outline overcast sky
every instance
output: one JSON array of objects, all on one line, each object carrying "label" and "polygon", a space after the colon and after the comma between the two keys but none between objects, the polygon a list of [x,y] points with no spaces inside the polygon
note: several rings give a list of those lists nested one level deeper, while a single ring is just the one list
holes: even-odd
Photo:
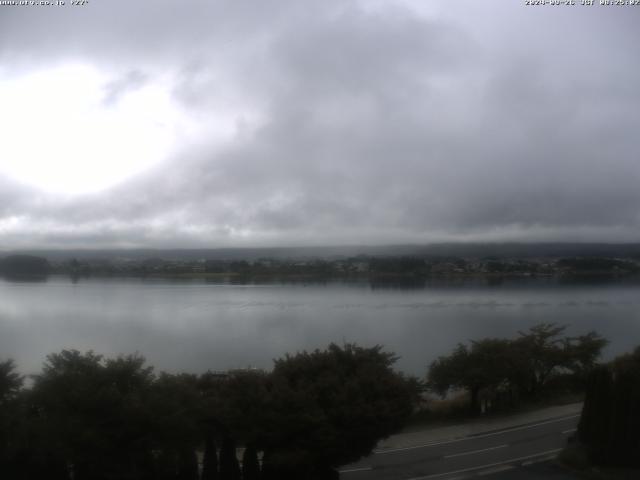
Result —
[{"label": "overcast sky", "polygon": [[413,243],[436,241],[640,241],[640,7],[568,6],[525,6],[523,1],[227,0],[90,0],[86,6],[72,6],[69,0],[65,6],[0,6],[0,249],[30,247],[193,247]]}]

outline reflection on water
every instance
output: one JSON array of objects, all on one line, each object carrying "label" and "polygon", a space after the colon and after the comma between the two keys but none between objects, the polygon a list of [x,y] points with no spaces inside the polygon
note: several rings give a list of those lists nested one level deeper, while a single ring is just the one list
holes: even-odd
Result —
[{"label": "reflection on water", "polygon": [[355,342],[365,345],[381,344],[402,356],[397,365],[407,372],[422,375],[431,360],[449,351],[456,343],[487,336],[510,336],[538,322],[556,322],[569,325],[569,335],[595,329],[612,341],[605,352],[609,356],[628,350],[640,342],[640,285],[635,279],[613,280],[593,279],[574,282],[549,278],[486,279],[479,278],[431,279],[413,283],[353,281],[294,282],[290,283],[258,281],[254,279],[178,280],[148,279],[70,279],[66,277],[51,277],[46,281],[35,282],[18,279],[0,281],[0,358],[14,357],[25,374],[38,370],[46,354],[65,348],[90,349],[110,355],[139,352],[160,369],[175,371],[237,368],[251,366],[270,367],[272,359],[289,352],[326,346],[330,342]]}]

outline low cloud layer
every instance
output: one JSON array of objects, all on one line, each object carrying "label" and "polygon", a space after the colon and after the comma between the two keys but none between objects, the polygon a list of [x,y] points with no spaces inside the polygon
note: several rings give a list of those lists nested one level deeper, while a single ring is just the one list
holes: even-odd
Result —
[{"label": "low cloud layer", "polygon": [[[51,194],[0,176],[0,243],[5,248],[68,246],[142,246],[171,247],[409,243],[452,240],[637,241],[640,233],[640,136],[638,132],[640,69],[637,59],[639,9],[631,7],[526,7],[519,2],[432,2],[427,10],[422,2],[292,1],[153,2],[153,6],[118,0],[100,0],[79,8],[0,7],[0,83],[69,63],[92,66],[106,75],[102,108],[108,109],[150,86],[162,86],[191,127],[162,162],[106,190],[80,195]],[[53,151],[47,162],[60,162]]]}]

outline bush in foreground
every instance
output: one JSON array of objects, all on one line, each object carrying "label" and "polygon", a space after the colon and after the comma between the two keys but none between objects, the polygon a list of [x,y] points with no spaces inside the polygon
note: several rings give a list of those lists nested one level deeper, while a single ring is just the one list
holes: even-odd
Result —
[{"label": "bush in foreground", "polygon": [[[418,391],[416,382],[393,371],[394,355],[383,351],[381,347],[364,348],[349,344],[343,346],[331,345],[326,349],[300,353],[277,360],[272,372],[244,371],[202,375],[155,373],[140,356],[131,356],[108,359],[90,352],[65,351],[50,355],[30,389],[25,390],[12,362],[0,363],[0,475],[4,479],[98,480],[103,479],[154,480],[241,479],[241,470],[237,462],[235,444],[246,446],[245,478],[316,479],[336,478],[335,467],[353,461],[370,452],[379,440],[401,428],[412,412]],[[202,473],[198,469],[196,451],[205,452]],[[263,452],[262,473],[257,460],[259,451]]]},{"label": "bush in foreground", "polygon": [[578,429],[578,438],[586,448],[590,461],[598,465],[630,467],[640,467],[640,346],[633,353],[620,356],[608,365],[603,365],[592,372],[589,378],[583,410]]}]

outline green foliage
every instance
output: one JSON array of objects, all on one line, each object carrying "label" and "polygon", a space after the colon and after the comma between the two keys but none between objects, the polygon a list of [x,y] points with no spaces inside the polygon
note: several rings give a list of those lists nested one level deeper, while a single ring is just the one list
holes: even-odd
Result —
[{"label": "green foliage", "polygon": [[14,397],[20,390],[23,384],[24,378],[15,371],[15,363],[10,359],[0,363],[0,405]]},{"label": "green foliage", "polygon": [[390,353],[383,352],[381,347],[363,348],[350,344],[343,347],[333,344],[325,351],[303,352],[277,360],[271,378],[270,413],[270,425],[265,430],[272,433],[267,439],[265,453],[272,465],[280,464],[295,465],[302,469],[325,467],[333,467],[353,461],[371,452],[378,441],[400,429],[411,413],[417,396],[417,382],[409,381],[391,369],[396,357]]},{"label": "green foliage", "polygon": [[633,353],[618,357],[611,364],[594,369],[589,376],[587,392],[578,430],[580,441],[586,445],[590,459],[596,464],[629,467],[640,467],[640,346]]},{"label": "green foliage", "polygon": [[566,258],[560,259],[557,263],[558,267],[579,273],[595,273],[599,272],[624,273],[636,273],[639,269],[636,263],[626,260],[602,257],[579,257],[575,258]]},{"label": "green foliage", "polygon": [[609,342],[594,331],[587,332],[587,334],[567,339],[565,339],[563,347],[565,352],[564,362],[566,367],[576,375],[581,381],[586,381],[587,376],[595,366],[601,351]]},{"label": "green foliage", "polygon": [[225,436],[222,443],[222,447],[220,453],[220,474],[219,476],[220,480],[240,480],[241,474],[239,463],[236,454],[236,447],[235,443],[231,437]]},{"label": "green foliage", "polygon": [[178,478],[180,480],[199,480],[198,467],[198,462],[195,450],[184,446],[180,451],[179,459]]},{"label": "green foliage", "polygon": [[[371,348],[331,344],[327,349],[303,352],[276,360],[273,371],[235,371],[219,374],[208,372],[202,375],[155,373],[137,354],[109,359],[96,354],[67,350],[48,356],[40,375],[34,377],[33,388],[25,389],[12,361],[0,363],[0,458],[7,478],[99,479],[194,479],[198,478],[196,452],[204,450],[203,479],[241,479],[235,444],[245,445],[244,478],[334,478],[336,466],[352,462],[371,452],[378,441],[401,428],[417,404],[420,388],[418,380],[404,377],[392,369],[397,357],[378,346]],[[534,395],[545,389],[550,380],[568,372],[580,379],[589,378],[589,392],[610,392],[605,396],[588,398],[581,433],[585,439],[606,438],[619,454],[628,456],[639,426],[634,406],[638,404],[637,375],[640,352],[621,358],[600,377],[588,375],[606,342],[593,331],[578,337],[563,337],[564,327],[542,323],[512,340],[490,338],[459,345],[451,354],[433,361],[429,373],[429,386],[443,394],[454,387],[469,390],[473,410],[478,412],[481,402],[505,394]],[[262,473],[257,460],[257,451],[264,451]],[[617,432],[617,440],[606,436],[607,429]],[[218,463],[216,443],[223,441]],[[595,417],[608,420],[599,424]]]},{"label": "green foliage", "polygon": [[23,383],[23,377],[18,374],[15,370],[15,364],[11,359],[0,363],[0,475],[18,471],[18,465],[13,465],[12,459],[17,455],[17,447],[16,442],[24,426],[20,424],[20,406],[16,399],[20,393]]},{"label": "green foliage", "polygon": [[429,268],[425,260],[417,258],[407,257],[377,257],[369,260],[369,271],[374,274],[397,275],[424,275],[429,272]]},{"label": "green foliage", "polygon": [[[327,350],[301,353],[277,360],[273,371],[234,371],[223,374],[154,374],[143,358],[136,355],[109,359],[95,353],[67,350],[48,356],[40,374],[34,377],[33,388],[24,390],[12,362],[0,363],[0,465],[5,478],[78,480],[137,479],[195,480],[199,478],[196,451],[204,449],[203,479],[241,480],[241,473],[236,453],[236,441],[244,446],[244,476],[247,480],[261,477],[257,451],[264,451],[267,479],[270,467],[274,478],[335,478],[332,468],[370,453],[377,441],[399,429],[411,413],[417,396],[417,381],[402,377],[391,369],[396,357],[378,347],[370,348],[331,345]],[[221,441],[219,463],[215,444]]]},{"label": "green foliage", "polygon": [[105,361],[102,356],[90,352],[83,354],[77,351],[65,351],[48,356],[41,375],[36,377],[32,393],[32,400],[39,411],[35,424],[41,436],[42,448],[57,459],[65,458],[74,465],[76,478],[105,478],[132,469],[143,469],[146,464],[145,456],[151,445],[148,432],[152,421],[146,408],[148,389],[153,380],[152,368],[144,367],[144,359],[136,356],[123,357]]},{"label": "green foliage", "polygon": [[458,344],[457,346],[449,356],[442,356],[433,361],[429,369],[428,380],[428,384],[431,389],[443,396],[452,388],[457,387],[467,388],[466,368],[471,362],[469,349],[463,344]]},{"label": "green foliage", "polygon": [[463,389],[469,392],[471,413],[478,413],[481,409],[481,401],[484,397],[485,403],[495,403],[506,398],[509,405],[513,405],[517,398],[534,398],[544,391],[552,377],[569,373],[580,382],[584,381],[588,372],[594,367],[596,361],[607,342],[594,331],[578,337],[561,337],[567,327],[547,323],[543,323],[532,327],[526,332],[520,332],[517,339],[502,339],[488,338],[471,342],[470,347],[460,343],[450,355],[440,357],[431,364],[428,373],[428,385],[434,391],[444,396],[452,389]]},{"label": "green foliage", "polygon": [[470,408],[473,413],[478,413],[480,409],[480,400],[479,396],[482,389],[498,389],[505,383],[516,376],[514,363],[516,362],[515,352],[510,341],[502,339],[495,339],[489,338],[479,341],[472,341],[470,349],[462,344],[458,345],[451,355],[440,357],[432,363],[429,372],[429,384],[431,388],[443,396],[452,388],[467,389],[470,394]]},{"label": "green foliage", "polygon": [[218,471],[218,462],[215,439],[213,435],[209,433],[205,438],[205,448],[203,458],[202,480],[219,480]]},{"label": "green foliage", "polygon": [[591,456],[600,455],[604,454],[608,448],[608,434],[610,422],[611,406],[612,376],[609,366],[600,366],[592,371],[588,379],[586,393],[581,417],[578,428],[578,433],[580,438],[585,444],[590,445],[592,451]]},{"label": "green foliage", "polygon": [[251,370],[247,371],[233,371],[223,376],[207,373],[201,376],[199,380],[199,388],[203,397],[203,419],[209,426],[223,435],[231,435],[236,439],[244,444],[257,444],[264,443],[265,428],[264,423],[269,410],[269,391],[270,375],[260,370]]},{"label": "green foliage", "polygon": [[256,448],[252,445],[248,445],[245,449],[243,454],[242,469],[242,480],[260,480],[260,467],[257,454]]},{"label": "green foliage", "polygon": [[199,419],[202,405],[200,392],[197,383],[198,379],[196,375],[186,374],[171,375],[163,372],[150,386],[146,407],[153,419],[153,432],[157,447],[178,454],[185,445],[194,448],[200,442],[201,434]]},{"label": "green foliage", "polygon": [[45,275],[49,273],[50,267],[48,261],[44,258],[28,255],[10,255],[0,261],[0,273],[10,276],[18,276]]},{"label": "green foliage", "polygon": [[529,395],[534,396],[543,388],[549,376],[556,368],[564,366],[566,361],[570,358],[570,353],[563,348],[563,339],[558,336],[566,330],[566,326],[560,326],[550,323],[541,323],[530,328],[528,332],[519,332],[521,337],[514,341],[514,349],[519,353],[519,357],[523,362],[521,366],[523,368],[520,387]]}]

